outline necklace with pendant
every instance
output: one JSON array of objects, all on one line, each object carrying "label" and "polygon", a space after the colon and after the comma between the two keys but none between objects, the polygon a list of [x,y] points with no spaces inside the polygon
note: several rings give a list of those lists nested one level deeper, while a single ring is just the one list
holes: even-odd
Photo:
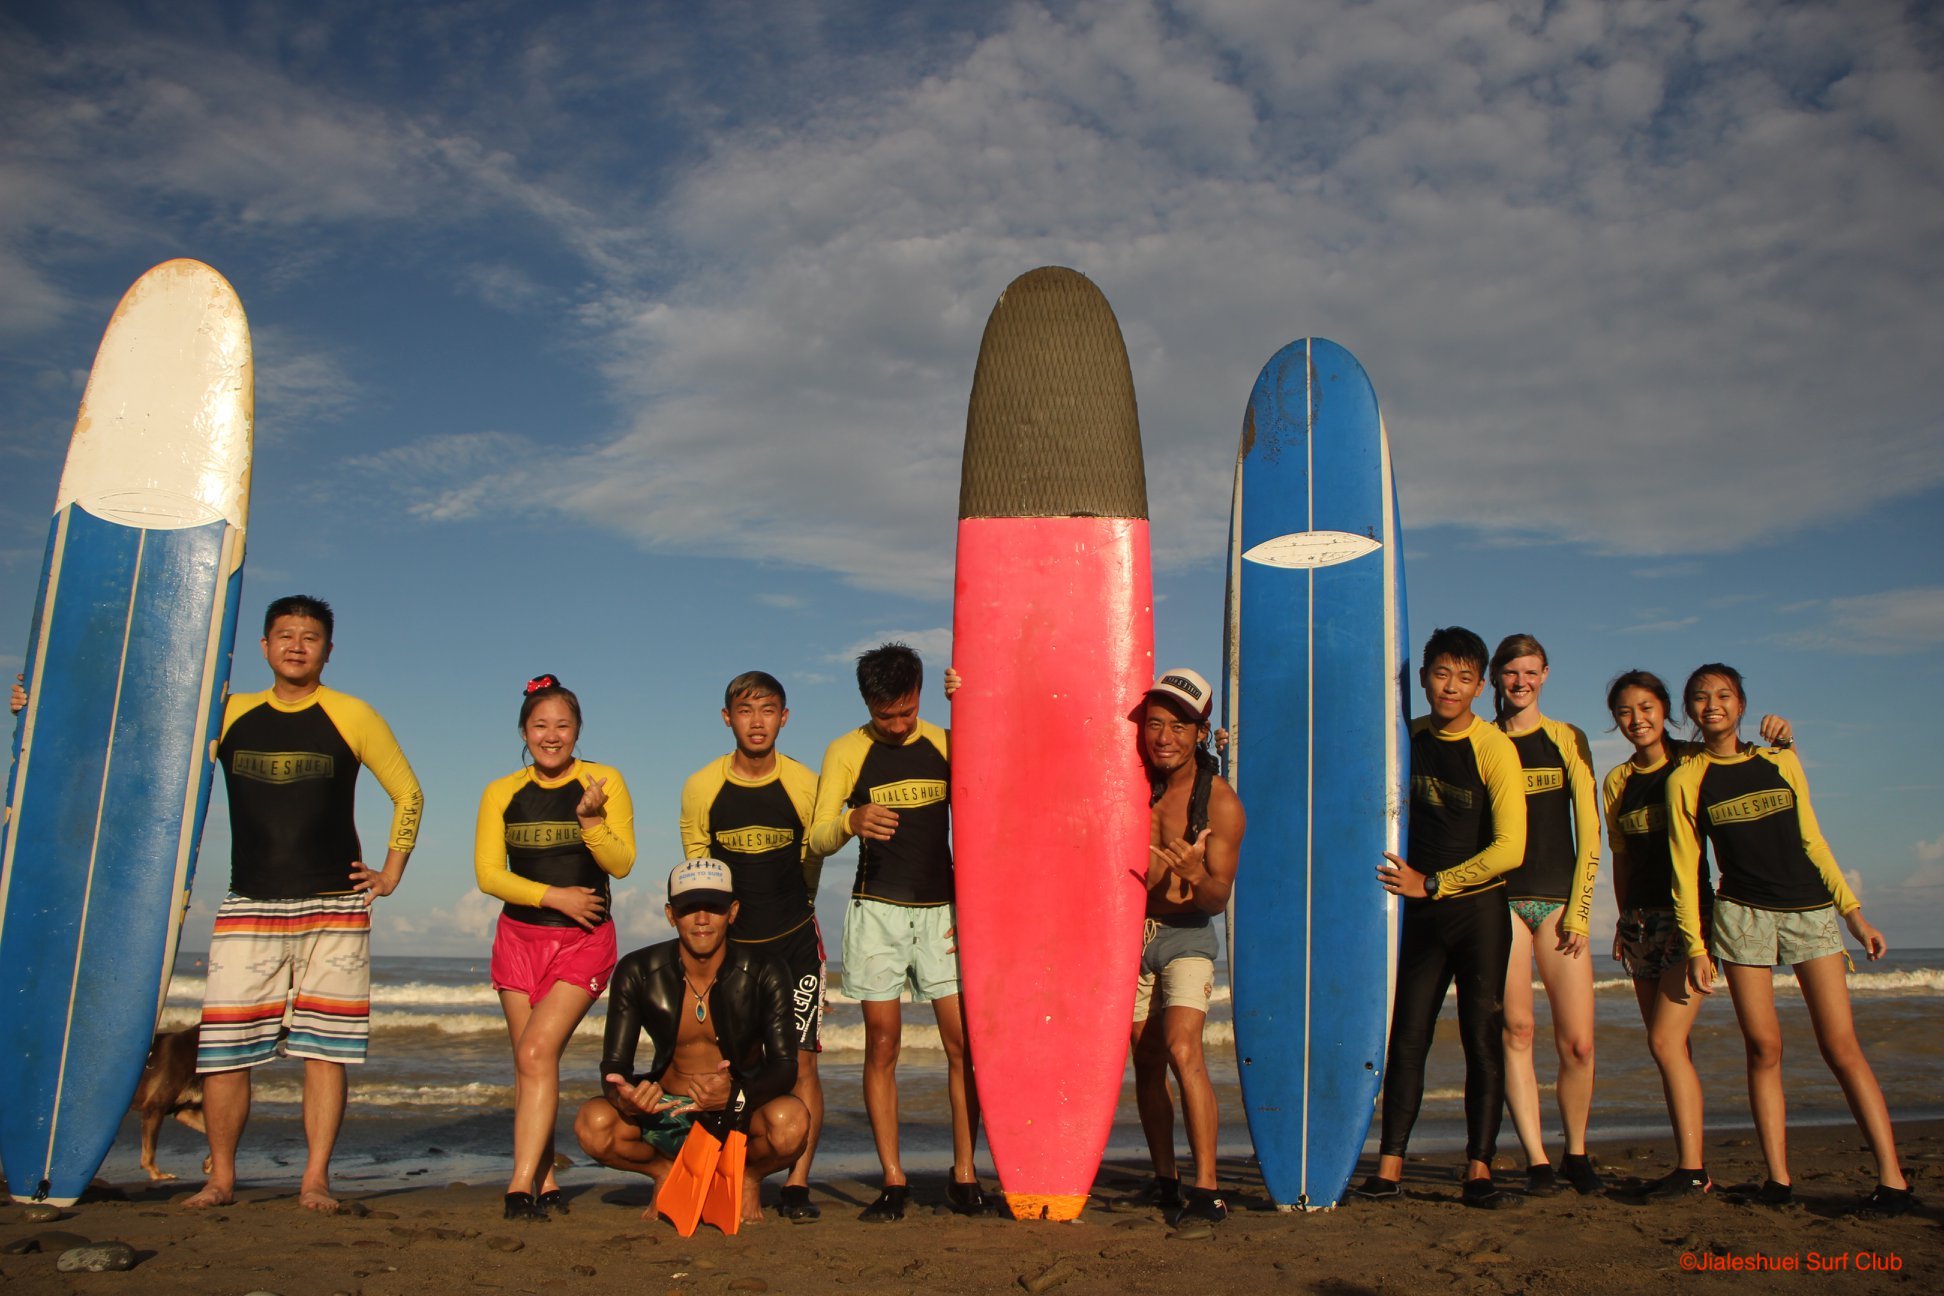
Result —
[{"label": "necklace with pendant", "polygon": [[[686,972],[681,972],[682,978],[695,998],[695,1018],[698,1023],[706,1021],[707,1017],[706,1000],[706,990],[698,990],[687,976]],[[714,981],[713,977],[707,988],[712,989]]]}]

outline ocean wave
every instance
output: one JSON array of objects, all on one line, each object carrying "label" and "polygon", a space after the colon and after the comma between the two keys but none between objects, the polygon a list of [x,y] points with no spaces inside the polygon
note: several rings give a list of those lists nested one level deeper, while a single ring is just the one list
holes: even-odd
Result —
[{"label": "ocean wave", "polygon": [[[498,1008],[498,996],[485,981],[470,985],[455,985],[420,981],[397,983],[374,981],[370,989],[373,1007],[412,1007],[416,1006],[487,1007]],[[170,1003],[200,1004],[205,994],[206,980],[199,976],[177,976],[172,978],[167,998]]]},{"label": "ocean wave", "polygon": [[[509,1106],[514,1098],[511,1085],[482,1082],[443,1085],[439,1084],[362,1083],[354,1080],[349,1094],[353,1104],[387,1107],[452,1107],[469,1108]],[[268,1073],[260,1073],[252,1087],[252,1103],[301,1106],[303,1091],[301,1078],[294,1081],[262,1078]]]}]

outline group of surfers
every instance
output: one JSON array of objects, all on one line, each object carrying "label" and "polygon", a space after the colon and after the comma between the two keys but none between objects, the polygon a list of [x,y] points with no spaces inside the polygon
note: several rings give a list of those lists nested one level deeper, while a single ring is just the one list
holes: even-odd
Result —
[{"label": "group of surfers", "polygon": [[[1786,721],[1764,716],[1759,745],[1740,738],[1745,701],[1740,674],[1719,662],[1693,671],[1681,697],[1695,740],[1669,737],[1672,698],[1656,675],[1635,669],[1612,681],[1606,706],[1635,751],[1595,789],[1585,734],[1540,712],[1549,661],[1530,635],[1509,636],[1489,658],[1478,635],[1456,626],[1432,633],[1418,674],[1429,713],[1411,724],[1409,842],[1376,871],[1404,911],[1375,1170],[1353,1193],[1396,1198],[1436,1017],[1455,980],[1465,1065],[1465,1204],[1494,1210],[1520,1202],[1491,1178],[1502,1112],[1509,1105],[1527,1163],[1525,1194],[1603,1189],[1585,1149],[1593,1086],[1593,981],[1588,948],[1601,819],[1607,824],[1620,915],[1613,949],[1632,979],[1676,1134],[1677,1166],[1644,1190],[1650,1200],[1687,1200],[1713,1190],[1702,1156],[1702,1093],[1687,1041],[1701,1002],[1725,976],[1746,1043],[1748,1091],[1768,1178],[1746,1199],[1775,1206],[1792,1198],[1772,968],[1793,967],[1818,1041],[1878,1162],[1868,1209],[1897,1215],[1912,1208],[1884,1100],[1852,1028],[1839,917],[1873,960],[1886,952],[1821,837]],[[582,704],[554,675],[527,682],[517,717],[528,760],[482,794],[474,847],[478,886],[503,903],[490,963],[514,1053],[514,1152],[504,1216],[538,1222],[569,1207],[554,1174],[561,1057],[576,1025],[609,992],[599,1094],[576,1111],[576,1139],[598,1163],[650,1177],[667,1196],[691,1136],[742,1136],[741,1220],[761,1219],[760,1182],[784,1170],[778,1213],[795,1221],[818,1218],[808,1180],[825,1109],[817,1065],[826,967],[815,902],[822,860],[856,838],[859,858],[842,932],[843,987],[865,1018],[863,1096],[883,1179],[862,1220],[902,1220],[911,1196],[899,1153],[897,1084],[902,998],[931,1005],[947,1061],[953,1154],[945,1205],[967,1215],[995,1207],[973,1167],[979,1105],[960,1005],[949,829],[949,733],[918,715],[924,667],[914,651],[894,642],[861,654],[856,677],[868,719],[830,744],[818,774],[776,749],[789,714],[783,684],[760,670],[730,680],[721,714],[735,747],[688,778],[681,795],[682,862],[668,876],[665,910],[675,938],[619,957],[610,889],[636,862],[633,803],[620,771],[578,757]],[[423,797],[390,729],[369,705],[322,685],[335,627],[328,603],[300,594],[269,605],[261,645],[272,687],[228,697],[216,753],[226,775],[233,843],[231,883],[212,935],[198,1053],[210,1150],[209,1177],[188,1208],[230,1203],[254,1068],[281,1055],[305,1059],[303,1205],[332,1212],[329,1163],[345,1110],[345,1064],[363,1061],[369,1032],[369,906],[397,887],[415,843]],[[1201,1044],[1217,951],[1211,920],[1228,906],[1245,829],[1245,812],[1210,751],[1212,689],[1184,668],[1163,673],[1145,694],[1139,743],[1152,790],[1147,917],[1130,1030],[1138,1109],[1155,1176],[1143,1196],[1175,1223],[1226,1218],[1216,1167],[1218,1111]],[[1556,1170],[1544,1146],[1532,1049],[1534,964],[1552,1006],[1565,1156]],[[394,806],[384,865],[367,867],[351,815],[359,768],[370,768]],[[1176,1163],[1173,1076],[1194,1170],[1185,1186]],[[1489,681],[1497,698],[1492,722],[1472,709]]]}]

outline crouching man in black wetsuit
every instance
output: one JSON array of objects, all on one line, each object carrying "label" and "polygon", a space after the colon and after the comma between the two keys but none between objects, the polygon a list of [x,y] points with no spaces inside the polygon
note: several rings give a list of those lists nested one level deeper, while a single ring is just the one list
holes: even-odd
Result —
[{"label": "crouching man in black wetsuit", "polygon": [[[587,1154],[605,1166],[647,1175],[660,1184],[672,1167],[691,1126],[699,1121],[719,1135],[735,1128],[747,1137],[742,1216],[745,1225],[762,1221],[758,1190],[763,1176],[790,1165],[804,1150],[808,1132],[808,1109],[791,1092],[797,1075],[788,978],[776,964],[726,940],[737,913],[729,867],[715,860],[686,860],[670,874],[667,913],[678,939],[635,951],[620,961],[611,983],[602,1067],[604,1095],[582,1104],[575,1121],[576,1136]],[[645,1030],[651,1044],[651,1065],[644,1076],[632,1070],[638,1039]]]}]

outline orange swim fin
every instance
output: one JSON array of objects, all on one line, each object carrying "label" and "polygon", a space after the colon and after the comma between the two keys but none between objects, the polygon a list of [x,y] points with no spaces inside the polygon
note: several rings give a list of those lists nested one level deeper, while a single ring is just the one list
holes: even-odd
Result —
[{"label": "orange swim fin", "polygon": [[655,1206],[658,1213],[667,1217],[682,1237],[693,1236],[702,1215],[705,1201],[722,1149],[722,1143],[698,1122],[691,1127],[673,1167],[657,1187]]},{"label": "orange swim fin", "polygon": [[743,1183],[746,1155],[746,1138],[743,1132],[732,1130],[725,1139],[708,1185],[701,1210],[701,1221],[717,1226],[724,1234],[738,1234],[741,1219]]}]

